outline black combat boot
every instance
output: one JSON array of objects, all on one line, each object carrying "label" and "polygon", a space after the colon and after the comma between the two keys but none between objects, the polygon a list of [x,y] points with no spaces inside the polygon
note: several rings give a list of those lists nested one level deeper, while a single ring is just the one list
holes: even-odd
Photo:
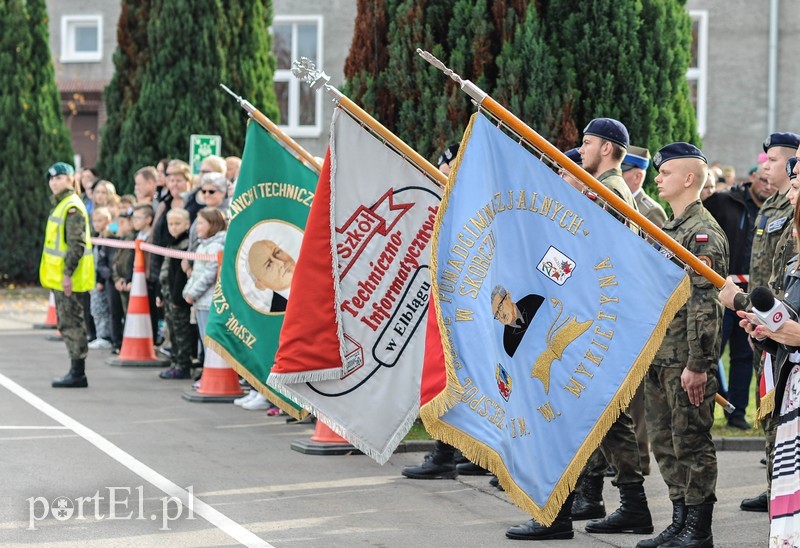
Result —
[{"label": "black combat boot", "polygon": [[403,469],[401,473],[406,477],[413,479],[453,479],[458,476],[458,472],[455,462],[454,448],[440,441],[437,441],[433,452],[425,455],[424,460],[420,465],[414,466],[408,466]]},{"label": "black combat boot", "polygon": [[606,518],[589,521],[585,529],[588,533],[622,533],[649,534],[653,532],[653,524],[642,483],[619,486],[621,506]]},{"label": "black combat boot", "polygon": [[740,505],[740,509],[744,511],[757,512],[768,512],[768,496],[766,490],[756,497],[743,499]]},{"label": "black combat boot", "polygon": [[544,526],[533,519],[507,530],[506,537],[510,539],[521,540],[543,540],[572,539],[574,536],[574,531],[572,525],[572,518],[570,517],[574,494],[571,493],[566,500],[559,512],[554,522],[548,527]]},{"label": "black combat boot", "polygon": [[459,463],[455,465],[459,474],[476,476],[483,475],[490,475],[491,473],[486,469],[475,464],[468,461],[464,463]]},{"label": "black combat boot", "polygon": [[71,362],[71,367],[69,372],[64,377],[54,378],[51,384],[52,387],[83,388],[88,387],[88,382],[85,373],[85,359],[73,359]]},{"label": "black combat boot", "polygon": [[713,504],[705,504],[689,506],[688,505],[685,524],[682,530],[673,538],[669,541],[659,546],[662,548],[713,548],[713,536],[711,531],[711,527],[713,508]]},{"label": "black combat boot", "polygon": [[687,512],[684,500],[682,499],[676,501],[672,501],[673,509],[672,521],[670,525],[656,537],[652,539],[643,540],[636,544],[636,548],[656,548],[673,539],[684,527],[686,520]]},{"label": "black combat boot", "polygon": [[583,476],[579,489],[576,490],[574,500],[571,511],[571,516],[573,520],[585,520],[606,517],[606,512],[602,495],[604,478],[601,474],[601,476]]}]

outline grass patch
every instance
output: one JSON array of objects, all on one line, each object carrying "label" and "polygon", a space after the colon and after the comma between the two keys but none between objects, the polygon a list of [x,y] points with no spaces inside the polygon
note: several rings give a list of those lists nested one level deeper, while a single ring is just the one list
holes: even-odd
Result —
[{"label": "grass patch", "polygon": [[[715,408],[715,420],[712,429],[712,437],[754,437],[763,436],[764,432],[760,425],[748,430],[743,430],[736,428],[728,427],[724,412],[721,406],[717,405]],[[750,396],[745,413],[745,417],[748,423],[756,425],[756,406],[754,393],[756,380],[755,378],[751,381],[750,388]],[[726,379],[729,379],[730,359],[727,345],[721,358],[726,375]]]},{"label": "grass patch", "polygon": [[420,419],[417,419],[412,427],[404,439],[407,440],[430,440],[432,439],[426,430]]}]

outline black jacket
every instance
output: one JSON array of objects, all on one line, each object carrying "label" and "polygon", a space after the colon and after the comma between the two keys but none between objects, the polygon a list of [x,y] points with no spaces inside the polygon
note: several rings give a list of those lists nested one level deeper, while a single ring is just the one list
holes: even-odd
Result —
[{"label": "black jacket", "polygon": [[712,194],[702,204],[713,216],[725,233],[729,241],[730,257],[728,272],[732,274],[749,274],[750,259],[753,237],[754,225],[759,209],[750,195],[750,182],[742,185],[734,187],[727,191]]}]

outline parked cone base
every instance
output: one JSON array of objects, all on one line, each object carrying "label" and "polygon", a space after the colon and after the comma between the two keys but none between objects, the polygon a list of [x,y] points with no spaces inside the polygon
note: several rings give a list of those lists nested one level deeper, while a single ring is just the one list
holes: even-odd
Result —
[{"label": "parked cone base", "polygon": [[196,391],[187,391],[182,394],[183,399],[191,402],[204,403],[230,403],[239,398],[243,395],[243,391],[237,394],[227,395],[213,395],[201,394]]},{"label": "parked cone base", "polygon": [[117,358],[112,358],[106,361],[107,365],[122,367],[144,367],[163,368],[170,365],[170,360],[157,358],[153,360],[128,360]]},{"label": "parked cone base", "polygon": [[314,433],[308,440],[303,439],[292,441],[291,449],[304,454],[315,455],[338,455],[361,454],[362,452],[357,449],[343,438],[337,434],[321,420],[317,420]]},{"label": "parked cone base", "polygon": [[57,325],[53,324],[41,323],[37,324],[33,324],[33,329],[38,330],[53,330],[57,329]]},{"label": "parked cone base", "polygon": [[[192,395],[197,397],[188,398],[184,393],[184,399],[197,402],[208,401],[220,401],[214,398],[227,398],[221,401],[231,401],[244,395],[244,391],[239,383],[239,377],[234,370],[226,366],[225,368],[203,367],[203,375],[200,379],[200,387]],[[209,359],[209,355],[206,355],[206,359]],[[208,400],[203,398],[212,398]]]},{"label": "parked cone base", "polygon": [[58,330],[56,334],[48,335],[44,338],[47,340],[53,342],[59,342],[63,341],[63,337]]},{"label": "parked cone base", "polygon": [[351,455],[362,454],[362,452],[349,443],[333,443],[315,442],[308,439],[298,439],[291,443],[291,449],[298,452],[309,455]]}]

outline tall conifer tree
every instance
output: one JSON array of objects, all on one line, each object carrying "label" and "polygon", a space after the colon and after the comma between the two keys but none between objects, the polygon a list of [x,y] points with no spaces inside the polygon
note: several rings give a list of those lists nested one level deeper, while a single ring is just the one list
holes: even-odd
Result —
[{"label": "tall conifer tree", "polygon": [[272,9],[270,0],[233,0],[224,3],[220,0],[152,0],[147,28],[149,56],[141,76],[139,97],[121,123],[119,146],[120,168],[123,177],[130,181],[135,170],[144,165],[152,164],[162,157],[188,159],[190,135],[194,133],[222,135],[223,155],[241,154],[246,129],[241,108],[219,87],[219,83],[226,83],[267,115],[277,119],[278,112],[272,83],[275,64],[268,28],[271,23]]},{"label": "tall conifer tree", "polygon": [[14,161],[0,162],[0,194],[6,198],[0,212],[0,281],[35,282],[38,278],[38,265],[41,252],[44,225],[50,206],[48,199],[50,192],[44,176],[45,170],[55,161],[73,161],[69,133],[63,121],[49,46],[48,20],[44,0],[7,0],[0,4],[0,89],[4,90],[0,97],[0,145],[5,156]]},{"label": "tall conifer tree", "polygon": [[104,178],[114,181],[120,191],[129,191],[131,187],[129,173],[130,166],[125,164],[126,152],[120,145],[122,123],[128,116],[133,106],[139,98],[143,70],[149,57],[147,30],[152,0],[123,0],[117,27],[117,48],[113,56],[115,70],[111,80],[104,90],[104,99],[107,115],[106,122],[101,130],[100,153],[98,168]]},{"label": "tall conifer tree", "polygon": [[394,95],[382,76],[389,62],[388,48],[386,43],[390,22],[393,18],[399,0],[358,0],[354,34],[344,68],[344,73],[347,81],[342,90],[346,95],[364,108],[390,129],[394,129],[394,120],[396,112],[396,101]]}]

